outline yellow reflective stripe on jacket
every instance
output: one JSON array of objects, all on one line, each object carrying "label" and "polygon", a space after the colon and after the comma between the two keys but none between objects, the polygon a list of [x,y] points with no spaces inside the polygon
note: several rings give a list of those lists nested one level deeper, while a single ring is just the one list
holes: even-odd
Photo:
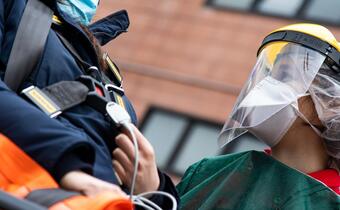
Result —
[{"label": "yellow reflective stripe on jacket", "polygon": [[126,110],[125,103],[123,99],[119,94],[115,93],[114,92],[115,102]]},{"label": "yellow reflective stripe on jacket", "polygon": [[54,15],[53,14],[52,20],[54,24],[61,25],[62,23],[58,17]]},{"label": "yellow reflective stripe on jacket", "polygon": [[118,68],[111,59],[108,54],[109,53],[105,53],[104,56],[105,61],[111,71],[114,75],[116,79],[117,79],[121,86],[121,84],[123,79],[118,69]]}]

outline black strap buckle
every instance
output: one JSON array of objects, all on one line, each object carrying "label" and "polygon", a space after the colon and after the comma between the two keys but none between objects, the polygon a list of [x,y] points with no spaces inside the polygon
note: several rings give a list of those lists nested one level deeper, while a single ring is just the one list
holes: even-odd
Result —
[{"label": "black strap buckle", "polygon": [[108,92],[102,84],[90,76],[82,75],[76,80],[88,87],[89,91],[86,99],[86,103],[103,114],[106,113],[106,104],[111,101],[109,92]]}]

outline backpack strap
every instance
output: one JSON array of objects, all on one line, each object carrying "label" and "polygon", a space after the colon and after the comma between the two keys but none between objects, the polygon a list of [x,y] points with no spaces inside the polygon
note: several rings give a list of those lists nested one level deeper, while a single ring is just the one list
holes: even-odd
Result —
[{"label": "backpack strap", "polygon": [[38,63],[44,50],[50,27],[51,28],[53,12],[50,8],[39,0],[28,0],[27,4],[20,22],[15,38],[9,58],[5,74],[4,81],[13,91],[17,92],[18,89],[31,73]]}]

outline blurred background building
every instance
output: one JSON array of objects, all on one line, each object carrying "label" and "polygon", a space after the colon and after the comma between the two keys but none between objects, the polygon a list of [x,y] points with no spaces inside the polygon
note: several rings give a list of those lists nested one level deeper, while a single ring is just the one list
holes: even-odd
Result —
[{"label": "blurred background building", "polygon": [[256,61],[256,52],[263,38],[271,31],[282,26],[298,22],[313,22],[325,24],[340,40],[340,28],[336,27],[340,22],[340,0],[137,0],[102,0],[97,18],[100,18],[118,10],[125,9],[129,12],[131,25],[128,32],[120,36],[105,47],[113,60],[117,63],[121,70],[126,84],[125,89],[135,107],[139,120],[139,127],[154,146],[159,166],[174,175],[180,177],[189,165],[205,157],[224,153],[254,149],[262,150],[264,145],[250,137],[234,143],[220,151],[217,145],[217,137],[230,111],[243,84]]}]

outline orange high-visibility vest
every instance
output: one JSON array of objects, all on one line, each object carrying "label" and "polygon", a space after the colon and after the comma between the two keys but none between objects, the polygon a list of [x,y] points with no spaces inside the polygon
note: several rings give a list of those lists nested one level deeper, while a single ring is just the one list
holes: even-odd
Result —
[{"label": "orange high-visibility vest", "polygon": [[[6,137],[0,134],[0,189],[17,197],[23,199],[32,192],[44,189],[58,189],[59,187],[52,177],[40,166]],[[76,195],[58,202],[50,206],[46,206],[51,210],[133,210],[133,205],[130,200],[121,197],[111,192],[105,192],[93,197],[89,197],[82,195]],[[50,194],[45,196],[51,196]]]}]

